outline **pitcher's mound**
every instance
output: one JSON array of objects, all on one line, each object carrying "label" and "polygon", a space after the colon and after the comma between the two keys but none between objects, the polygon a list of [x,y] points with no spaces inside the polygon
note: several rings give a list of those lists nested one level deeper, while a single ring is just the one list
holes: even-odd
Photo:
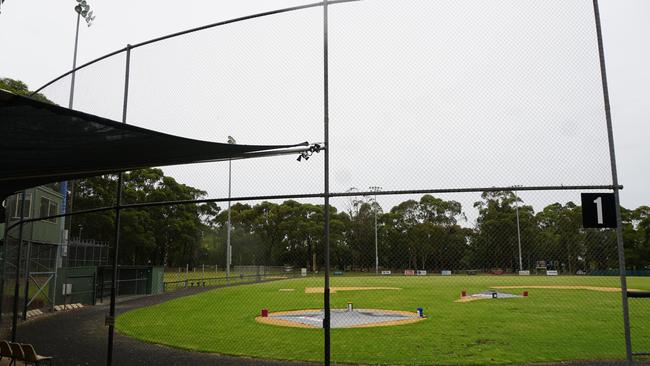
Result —
[{"label": "pitcher's mound", "polygon": [[[335,293],[345,291],[361,291],[384,290],[401,290],[401,288],[391,287],[331,287],[329,292],[333,294]],[[324,287],[305,287],[305,293],[309,293],[313,294],[315,293],[320,294],[324,293]]]},{"label": "pitcher's mound", "polygon": [[[389,326],[413,323],[426,319],[420,316],[416,313],[401,311],[373,309],[357,309],[350,311],[339,309],[332,309],[330,323],[332,328],[353,328],[370,327]],[[262,323],[288,327],[311,328],[322,328],[324,313],[322,310],[309,309],[303,310],[269,313],[268,317],[256,316],[256,321]]]},{"label": "pitcher's mound", "polygon": [[520,298],[523,296],[513,294],[495,291],[491,290],[487,290],[476,294],[472,294],[467,296],[462,297],[454,302],[467,302],[479,300],[484,299],[492,299],[515,298]]}]

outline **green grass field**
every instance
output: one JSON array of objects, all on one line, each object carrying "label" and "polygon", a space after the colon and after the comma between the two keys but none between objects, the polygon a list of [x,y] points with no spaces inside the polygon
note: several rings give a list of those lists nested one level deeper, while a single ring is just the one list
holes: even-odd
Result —
[{"label": "green grass field", "polygon": [[[332,294],[332,308],[344,308],[349,300],[357,307],[415,311],[416,307],[423,307],[429,319],[417,323],[399,326],[332,330],[332,361],[343,363],[422,365],[435,364],[493,364],[550,362],[571,360],[624,359],[624,343],[620,294],[582,290],[531,289],[529,298],[486,300],[463,303],[454,302],[462,290],[474,293],[499,285],[575,285],[618,287],[618,277],[535,277],[497,276],[409,277],[396,276],[392,277],[332,277],[332,286],[373,286],[400,287],[399,291],[389,290],[342,292]],[[288,328],[257,323],[254,319],[265,306],[271,311],[322,308],[322,294],[305,294],[305,287],[322,287],[322,278],[301,278],[219,289],[128,312],[117,318],[117,328],[122,333],[141,340],[190,350],[273,359],[321,361],[323,352],[323,331],[319,329]],[[650,351],[650,300],[631,299],[633,346],[636,351]],[[650,278],[628,278],[630,288],[650,290]],[[289,288],[296,289],[292,292],[278,291]],[[519,289],[502,291],[521,293]]]}]

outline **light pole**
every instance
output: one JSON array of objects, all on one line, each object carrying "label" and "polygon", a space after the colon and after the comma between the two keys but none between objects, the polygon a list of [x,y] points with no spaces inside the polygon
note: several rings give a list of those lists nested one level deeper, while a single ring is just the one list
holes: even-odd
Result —
[{"label": "light pole", "polygon": [[[78,4],[73,8],[77,14],[77,19],[75,37],[72,70],[68,109],[73,109],[75,82],[75,73],[77,58],[78,42],[80,19],[83,17],[86,22],[88,27],[90,27],[95,17],[90,9],[90,5],[84,0],[77,0]],[[65,214],[67,209],[68,181],[63,181],[60,187],[60,192],[63,196],[63,200],[60,211],[61,214]],[[66,219],[62,218],[60,223],[61,235],[61,240],[62,244],[66,240],[65,233],[65,223]],[[72,198],[74,194],[74,181],[72,181],[70,209],[72,210],[72,206],[73,202]],[[67,219],[70,226],[70,230],[72,230],[72,219],[71,217]]]},{"label": "light pole", "polygon": [[[231,161],[229,158],[229,174],[228,197],[228,206],[227,229],[227,251],[226,276],[229,281],[230,275],[230,269],[232,258],[231,235],[231,174],[232,171],[231,166]],[[236,140],[232,136],[228,136],[228,144],[236,144]]]},{"label": "light pole", "polygon": [[375,192],[375,196],[374,201],[375,201],[374,214],[375,248],[375,271],[377,275],[379,273],[378,266],[379,268],[378,249],[378,238],[377,215],[378,206],[376,192],[381,191],[382,187],[378,186],[372,186],[368,188],[370,191]]},{"label": "light pole", "polygon": [[[515,202],[516,214],[517,234],[518,242],[519,264],[519,271],[523,271],[522,256],[521,240],[520,227],[519,213],[518,204],[518,198],[516,190],[514,191],[515,195]],[[519,186],[513,186],[516,187],[521,187]]]}]

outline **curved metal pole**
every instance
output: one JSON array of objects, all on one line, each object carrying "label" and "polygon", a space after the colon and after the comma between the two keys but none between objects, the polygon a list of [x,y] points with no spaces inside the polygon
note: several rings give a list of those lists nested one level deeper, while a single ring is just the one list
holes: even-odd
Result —
[{"label": "curved metal pole", "polygon": [[[191,33],[211,28],[253,19],[288,12],[316,7],[323,6],[324,2],[319,2],[268,11],[249,15],[231,19],[193,28],[187,30],[166,35],[135,44],[129,47],[132,49],[150,44],[156,42]],[[105,59],[123,52],[127,51],[127,46],[90,61],[63,74],[43,85],[29,95],[32,96],[59,80],[79,70]],[[334,4],[361,1],[362,0],[331,0],[328,4]]]}]

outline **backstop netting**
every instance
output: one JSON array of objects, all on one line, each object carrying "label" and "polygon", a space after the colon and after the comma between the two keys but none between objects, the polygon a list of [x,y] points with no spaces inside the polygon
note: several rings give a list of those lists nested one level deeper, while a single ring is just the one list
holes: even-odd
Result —
[{"label": "backstop netting", "polygon": [[[429,364],[544,363],[593,360],[622,360],[626,357],[616,234],[613,229],[584,229],[580,192],[612,192],[612,176],[593,3],[589,1],[491,1],[486,3],[372,0],[329,5],[327,79],[323,71],[323,8],[318,6],[214,27],[146,44],[140,44],[75,72],[74,109],[184,137],[220,142],[233,138],[239,144],[323,143],[324,81],[328,81],[330,181],[329,244],[324,239],[324,151],[300,159],[295,155],[143,169],[124,173],[118,265],[132,266],[143,289],[134,297],[118,296],[114,361],[126,365],[135,352],[146,362],[251,362],[250,357],[270,360],[323,362],[325,341],[323,329],[326,246],[330,251],[332,324],[331,361],[341,364]],[[641,207],[622,208],[630,291],[648,291],[648,211]],[[117,177],[107,175],[68,183],[67,209],[72,212],[116,205]],[[70,237],[110,243],[110,253],[115,253],[115,212],[110,210],[66,217]],[[104,362],[105,353],[83,361],[65,345],[49,343],[38,329],[56,324],[56,316],[47,321],[20,324],[18,334],[64,362]],[[79,342],[103,350],[105,312],[82,309],[79,321],[65,330],[69,336],[90,328],[98,331]],[[650,313],[640,298],[630,307],[634,349],[650,349]],[[69,104],[70,75],[39,91],[58,105]],[[16,240],[5,244],[5,294],[12,280]],[[12,294],[4,296],[3,309],[12,301]]]}]

